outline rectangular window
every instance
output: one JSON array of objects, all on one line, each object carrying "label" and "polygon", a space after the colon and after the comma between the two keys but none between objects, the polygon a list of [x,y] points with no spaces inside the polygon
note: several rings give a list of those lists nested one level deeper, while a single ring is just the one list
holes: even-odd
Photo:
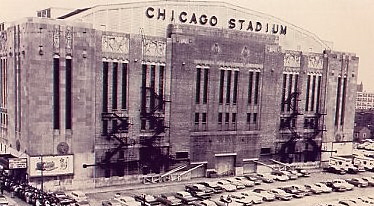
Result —
[{"label": "rectangular window", "polygon": [[59,94],[60,88],[60,77],[59,72],[60,68],[60,59],[58,58],[53,58],[53,129],[60,129],[60,98]]},{"label": "rectangular window", "polygon": [[207,123],[207,113],[202,113],[202,123],[205,124]]},{"label": "rectangular window", "polygon": [[258,119],[257,118],[257,113],[253,113],[253,124],[257,124]]},{"label": "rectangular window", "polygon": [[231,70],[228,70],[227,73],[227,78],[226,93],[226,104],[229,104],[230,102],[231,93],[230,95],[231,88]]},{"label": "rectangular window", "polygon": [[204,69],[204,76],[203,91],[203,104],[206,104],[207,103],[208,95],[208,86],[209,82],[208,84],[209,78],[209,69]]},{"label": "rectangular window", "polygon": [[310,111],[314,111],[315,102],[315,98],[316,82],[316,75],[313,75],[312,86],[311,90],[312,89],[311,99],[311,103],[310,107],[311,107]]},{"label": "rectangular window", "polygon": [[66,129],[72,129],[72,59],[66,59]]},{"label": "rectangular window", "polygon": [[115,110],[117,109],[117,100],[118,84],[118,64],[119,63],[115,62],[113,64],[112,83],[112,109]]},{"label": "rectangular window", "polygon": [[122,66],[122,94],[121,109],[125,110],[127,107],[127,82],[128,76],[127,78],[128,72],[128,66],[127,68],[128,64],[127,63],[123,63]]},{"label": "rectangular window", "polygon": [[199,124],[200,118],[200,117],[199,113],[195,113],[195,119],[194,120],[195,124]]},{"label": "rectangular window", "polygon": [[108,62],[103,62],[103,102],[102,100],[103,104],[103,112],[107,112],[108,110]]},{"label": "rectangular window", "polygon": [[144,116],[146,115],[146,101],[147,103],[146,94],[146,90],[147,74],[147,66],[148,65],[144,64],[142,66],[142,75],[141,92],[141,115]]},{"label": "rectangular window", "polygon": [[223,113],[218,113],[218,124],[222,124],[223,120]]},{"label": "rectangular window", "polygon": [[220,70],[220,75],[219,90],[219,103],[222,104],[223,102],[223,98],[224,84],[225,70]]},{"label": "rectangular window", "polygon": [[286,93],[287,75],[288,74],[283,74],[283,81],[282,94],[281,109],[282,112],[286,111],[285,110]]},{"label": "rectangular window", "polygon": [[160,111],[163,111],[164,109],[164,77],[165,67],[164,65],[160,65],[159,68],[159,95],[158,93],[159,97],[159,101],[158,104],[160,105],[159,108]]},{"label": "rectangular window", "polygon": [[345,108],[346,96],[347,78],[345,78],[347,77],[343,78],[343,84],[342,99],[341,114],[340,119],[341,117],[340,124],[340,125],[344,125]]},{"label": "rectangular window", "polygon": [[237,114],[236,113],[232,113],[232,123],[235,124],[236,124],[236,120]]},{"label": "rectangular window", "polygon": [[141,121],[141,130],[146,130],[146,119],[142,118]]},{"label": "rectangular window", "polygon": [[[291,98],[291,96],[293,92],[292,90],[293,76],[292,74],[289,74],[289,78],[288,89],[288,99],[290,100]],[[290,102],[289,100],[287,107],[287,111],[291,111],[291,100]]]},{"label": "rectangular window", "polygon": [[196,90],[195,103],[198,104],[200,103],[200,91],[201,87],[200,89],[201,85],[201,68],[197,68],[196,71],[197,72],[196,75]]},{"label": "rectangular window", "polygon": [[[295,81],[294,88],[294,92],[298,92],[298,83],[299,75],[297,74],[295,74]],[[293,102],[294,108],[297,108],[298,110],[298,103],[297,99],[298,101],[298,96],[295,96],[294,100],[293,98]]]},{"label": "rectangular window", "polygon": [[229,116],[230,114],[229,113],[225,113],[225,123],[228,124],[229,122]]},{"label": "rectangular window", "polygon": [[338,77],[337,88],[336,101],[336,105],[335,109],[336,107],[335,118],[335,125],[338,126],[339,120],[340,103],[341,91],[341,77]]},{"label": "rectangular window", "polygon": [[260,72],[256,72],[255,88],[254,95],[254,104],[257,105],[258,103],[259,92],[259,88],[260,84],[259,85],[260,81]]},{"label": "rectangular window", "polygon": [[154,111],[155,105],[156,96],[155,95],[155,77],[156,73],[155,75],[156,68],[155,70],[155,65],[151,65],[150,72],[150,91],[151,89],[150,94],[150,103],[149,105],[151,110]]},{"label": "rectangular window", "polygon": [[309,97],[310,85],[311,77],[312,76],[308,75],[306,89],[306,94],[305,107],[305,111],[309,111]]},{"label": "rectangular window", "polygon": [[253,81],[253,72],[249,72],[249,76],[248,91],[248,104],[252,104],[252,97]]},{"label": "rectangular window", "polygon": [[318,76],[317,87],[316,96],[317,94],[316,107],[316,112],[319,112],[320,100],[321,84],[321,78],[322,80],[321,76]]},{"label": "rectangular window", "polygon": [[250,124],[251,122],[251,113],[247,113],[247,123]]},{"label": "rectangular window", "polygon": [[240,71],[234,71],[234,78],[233,93],[233,104],[236,104],[237,102],[238,85],[239,72]]}]

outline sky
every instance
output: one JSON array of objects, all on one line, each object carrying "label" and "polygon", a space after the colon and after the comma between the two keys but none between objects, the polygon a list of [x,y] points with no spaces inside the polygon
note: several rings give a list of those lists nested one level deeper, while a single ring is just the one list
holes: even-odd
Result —
[{"label": "sky", "polygon": [[[374,0],[215,0],[231,3],[246,8],[268,14],[305,29],[315,34],[324,40],[331,41],[335,44],[332,50],[350,52],[355,54],[360,58],[359,62],[358,83],[363,82],[364,86],[364,90],[374,92],[374,71],[371,71],[374,67]],[[74,8],[83,8],[101,4],[128,2],[128,0],[48,0],[0,0],[0,5],[1,9],[0,16],[0,22],[9,21],[13,21],[28,16],[36,16],[36,11],[51,7]],[[148,0],[138,0],[142,2]]]}]

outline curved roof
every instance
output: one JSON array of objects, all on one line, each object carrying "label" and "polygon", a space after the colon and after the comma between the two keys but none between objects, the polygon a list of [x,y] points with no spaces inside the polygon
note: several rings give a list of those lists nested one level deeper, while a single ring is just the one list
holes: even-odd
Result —
[{"label": "curved roof", "polygon": [[331,49],[327,44],[314,34],[293,24],[287,22],[273,16],[228,3],[224,2],[216,1],[162,0],[152,1],[111,4],[97,5],[85,10],[65,15],[65,19],[82,21],[92,23],[95,29],[110,31],[165,37],[167,25],[172,23],[175,24],[193,24],[199,26],[203,26],[214,27],[222,29],[233,29],[245,32],[254,32],[275,35],[279,35],[279,42],[283,49],[290,50],[308,51],[321,52],[325,49]]}]

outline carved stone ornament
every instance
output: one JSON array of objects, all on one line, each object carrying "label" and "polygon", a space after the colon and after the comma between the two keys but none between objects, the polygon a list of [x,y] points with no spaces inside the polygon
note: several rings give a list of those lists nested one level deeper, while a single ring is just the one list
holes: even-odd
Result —
[{"label": "carved stone ornament", "polygon": [[143,49],[144,55],[148,56],[159,57],[164,57],[166,54],[166,42],[162,41],[147,39],[143,39]]},{"label": "carved stone ornament", "polygon": [[7,39],[7,35],[5,31],[0,31],[0,51],[5,51],[6,43]]},{"label": "carved stone ornament", "polygon": [[66,45],[65,43],[66,47],[66,53],[70,54],[72,53],[72,49],[73,33],[73,28],[71,26],[67,26],[66,28],[65,35]]},{"label": "carved stone ornament", "polygon": [[214,55],[217,55],[221,53],[221,51],[222,53],[221,48],[218,43],[214,43],[211,48],[211,52],[212,51]]},{"label": "carved stone ornament", "polygon": [[129,39],[124,36],[102,35],[102,52],[120,53],[124,54],[128,54],[129,52]]},{"label": "carved stone ornament", "polygon": [[60,142],[57,146],[57,150],[59,154],[67,154],[69,150],[69,145],[65,142]]},{"label": "carved stone ornament", "polygon": [[315,55],[317,56],[309,56],[308,59],[308,67],[311,68],[318,69],[322,69],[323,67],[323,57],[321,56]]},{"label": "carved stone ornament", "polygon": [[293,67],[300,67],[300,56],[299,54],[291,53],[286,53],[284,57],[284,66]]},{"label": "carved stone ornament", "polygon": [[59,25],[55,25],[54,27],[53,34],[53,48],[55,53],[59,53],[60,45],[60,27]]}]

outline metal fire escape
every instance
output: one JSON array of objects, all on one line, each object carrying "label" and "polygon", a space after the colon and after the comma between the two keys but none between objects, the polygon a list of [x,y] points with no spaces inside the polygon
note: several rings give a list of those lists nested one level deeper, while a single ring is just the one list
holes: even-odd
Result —
[{"label": "metal fire escape", "polygon": [[[136,143],[133,141],[129,141],[129,139],[127,135],[129,127],[129,119],[114,112],[103,112],[102,115],[102,120],[105,125],[102,136],[106,137],[108,141],[109,140],[114,140],[120,143],[116,146],[118,147],[108,149],[104,154],[104,156],[101,161],[99,165],[107,167],[108,166],[112,167],[114,166],[116,167],[120,161],[115,161],[117,162],[112,161],[113,157],[122,150],[127,149],[128,146],[133,145]],[[108,124],[112,122],[112,126],[109,130]]]},{"label": "metal fire escape", "polygon": [[279,151],[280,159],[283,163],[289,161],[289,154],[294,154],[295,152],[295,145],[297,140],[303,138],[294,130],[297,119],[297,116],[302,115],[298,110],[299,95],[300,93],[296,91],[296,92],[291,93],[288,97],[284,102],[284,105],[288,105],[291,111],[290,116],[286,117],[282,123],[280,124],[281,129],[288,129],[291,133],[289,140],[287,142],[283,143]]},{"label": "metal fire escape", "polygon": [[[141,115],[141,121],[148,124],[148,127],[145,131],[145,133],[151,133],[151,135],[147,134],[140,137],[140,142],[141,147],[140,154],[140,162],[143,167],[143,174],[152,173],[159,173],[162,166],[168,168],[169,158],[169,151],[163,151],[164,148],[168,149],[168,145],[164,145],[164,142],[162,138],[162,134],[166,132],[167,127],[165,122],[164,111],[165,103],[167,102],[162,95],[158,95],[155,91],[153,87],[145,87],[144,92],[146,92],[146,99],[142,102]],[[146,103],[149,101],[149,104]],[[145,106],[149,105],[149,107]]]}]

